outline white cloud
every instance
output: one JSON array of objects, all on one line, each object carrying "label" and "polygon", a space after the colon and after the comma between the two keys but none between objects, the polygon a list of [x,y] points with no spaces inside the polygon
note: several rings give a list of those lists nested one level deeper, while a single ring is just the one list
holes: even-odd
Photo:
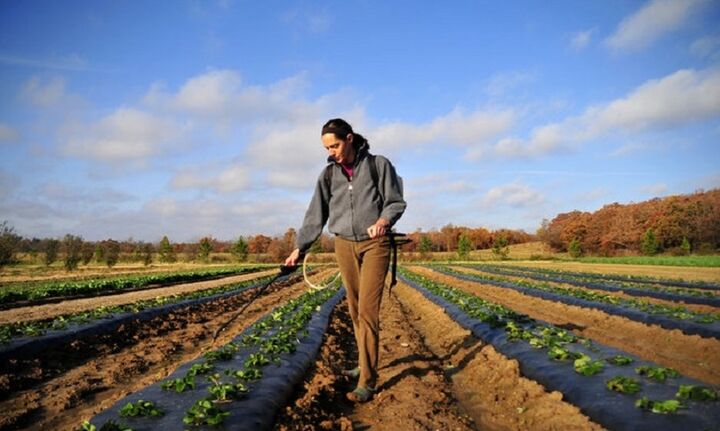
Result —
[{"label": "white cloud", "polygon": [[510,91],[522,85],[527,84],[535,80],[536,78],[535,74],[528,72],[513,71],[511,72],[504,72],[493,75],[488,81],[485,90],[491,97],[499,97],[505,95]]},{"label": "white cloud", "polygon": [[65,95],[65,80],[59,76],[48,80],[44,80],[39,77],[33,77],[24,85],[21,91],[22,98],[34,106],[45,107],[51,107],[56,105],[64,99]]},{"label": "white cloud", "polygon": [[690,47],[690,52],[696,56],[702,58],[706,58],[715,59],[720,58],[720,35],[711,35],[695,40]]},{"label": "white cloud", "polygon": [[64,148],[66,153],[83,158],[94,159],[111,162],[118,161],[141,160],[164,153],[170,149],[172,145],[183,134],[183,127],[170,120],[148,113],[134,109],[126,108],[120,108],[110,115],[91,125],[70,126],[63,132],[67,139]]},{"label": "white cloud", "polygon": [[657,183],[659,184],[654,184],[645,186],[640,188],[640,192],[653,196],[660,196],[665,194],[668,192],[668,188],[666,184],[662,183]]},{"label": "white cloud", "polygon": [[616,157],[622,157],[633,154],[637,153],[642,152],[648,149],[648,147],[646,144],[634,142],[630,142],[618,148],[610,153],[611,156]]},{"label": "white cloud", "polygon": [[597,134],[618,127],[630,130],[643,129],[653,127],[664,127],[706,119],[720,114],[720,69],[707,71],[681,70],[661,79],[648,81],[624,98],[615,100],[605,106],[590,109],[585,113],[583,121],[590,124],[590,134]]},{"label": "white cloud", "polygon": [[629,133],[644,130],[660,130],[713,118],[720,115],[720,69],[702,71],[681,70],[663,78],[649,81],[641,85],[624,97],[612,101],[587,108],[581,115],[567,118],[563,121],[536,127],[526,141],[507,137],[500,139],[493,147],[491,153],[501,156],[517,157],[522,156],[538,156],[571,150],[579,144],[612,133]]},{"label": "white cloud", "polygon": [[570,41],[570,45],[573,50],[578,51],[584,50],[589,44],[591,39],[594,32],[594,28],[589,30],[579,31],[573,35]]},{"label": "white cloud", "polygon": [[233,164],[218,170],[219,174],[212,174],[217,169],[197,169],[185,170],[174,177],[171,181],[171,186],[175,189],[211,189],[219,193],[228,193],[240,191],[246,188],[250,185],[250,174],[249,167],[239,164]]},{"label": "white cloud", "polygon": [[305,85],[305,79],[303,74],[280,81],[269,86],[250,86],[244,85],[240,74],[232,70],[213,70],[190,79],[175,93],[167,93],[162,84],[157,83],[153,85],[143,100],[146,105],[153,108],[182,113],[203,119],[209,119],[235,125],[274,120],[287,121],[297,118],[299,114],[312,108],[302,101],[300,93]]},{"label": "white cloud", "polygon": [[687,22],[691,15],[699,10],[712,0],[651,0],[643,7],[633,14],[625,18],[618,26],[615,32],[604,41],[610,48],[620,51],[630,51],[644,48],[663,36],[680,28]]},{"label": "white cloud", "polygon": [[516,182],[495,187],[489,190],[485,195],[483,200],[486,205],[506,204],[515,207],[529,207],[544,204],[545,198],[537,192],[526,185]]},{"label": "white cloud", "polygon": [[86,60],[77,54],[71,54],[64,56],[53,56],[45,58],[35,58],[23,56],[16,56],[4,54],[0,54],[0,63],[12,65],[26,66],[46,69],[50,69],[66,71],[81,71],[88,70],[88,64]]},{"label": "white cloud", "polygon": [[515,113],[511,110],[486,111],[478,110],[467,113],[458,108],[443,116],[437,117],[431,121],[423,124],[414,124],[398,122],[387,124],[377,127],[372,130],[373,141],[377,142],[384,148],[400,149],[429,144],[436,144],[451,147],[462,147],[471,153],[479,151],[476,147],[483,147],[493,138],[511,127],[515,119]]},{"label": "white cloud", "polygon": [[0,143],[5,142],[10,142],[18,139],[20,135],[16,130],[6,124],[0,123]]}]

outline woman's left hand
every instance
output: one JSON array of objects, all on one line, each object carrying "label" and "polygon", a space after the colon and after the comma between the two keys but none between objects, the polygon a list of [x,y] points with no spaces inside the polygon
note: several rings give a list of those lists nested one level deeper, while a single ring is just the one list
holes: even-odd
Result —
[{"label": "woman's left hand", "polygon": [[380,218],[376,223],[368,228],[367,232],[371,239],[373,239],[384,236],[386,234],[389,223],[385,219]]}]

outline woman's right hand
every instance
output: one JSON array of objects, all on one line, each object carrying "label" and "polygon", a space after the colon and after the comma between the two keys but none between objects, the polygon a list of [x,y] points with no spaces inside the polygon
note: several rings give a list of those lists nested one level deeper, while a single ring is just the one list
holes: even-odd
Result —
[{"label": "woman's right hand", "polygon": [[297,265],[300,255],[300,249],[296,249],[286,258],[285,262],[285,266],[293,267]]}]

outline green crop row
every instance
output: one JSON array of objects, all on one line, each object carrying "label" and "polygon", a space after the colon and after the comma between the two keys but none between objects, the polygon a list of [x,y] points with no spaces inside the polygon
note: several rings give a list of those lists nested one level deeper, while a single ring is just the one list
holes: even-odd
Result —
[{"label": "green crop row", "polygon": [[644,282],[623,277],[613,278],[603,278],[593,274],[569,272],[556,270],[531,268],[510,266],[486,265],[462,265],[467,267],[496,274],[523,277],[529,277],[546,279],[551,282],[557,279],[572,282],[592,284],[595,283],[607,283],[613,287],[624,288],[628,288],[674,294],[679,294],[700,297],[707,297],[711,298],[720,297],[719,292],[707,290],[701,290],[677,286],[668,286],[656,284],[647,284],[653,282],[649,279]]},{"label": "green crop row", "polygon": [[691,320],[696,323],[709,324],[720,321],[720,313],[702,313],[689,310],[685,307],[656,304],[637,299],[619,297],[608,294],[604,294],[581,288],[563,288],[544,283],[534,283],[523,280],[515,280],[505,277],[486,274],[472,274],[459,271],[447,266],[436,265],[435,268],[441,268],[443,272],[469,277],[479,282],[486,281],[509,283],[522,287],[556,294],[595,302],[616,305],[636,309],[650,314],[661,315],[681,320]]},{"label": "green crop row", "polygon": [[[185,413],[183,423],[190,426],[221,425],[230,413],[220,407],[253,391],[251,383],[260,380],[263,376],[263,368],[270,364],[279,364],[280,354],[295,352],[301,339],[307,335],[307,326],[313,316],[327,300],[336,293],[340,285],[340,281],[336,281],[326,289],[309,291],[277,308],[247,329],[239,342],[231,342],[218,349],[205,353],[203,362],[193,364],[184,376],[167,380],[160,385],[162,389],[180,393],[195,390],[197,375],[207,375],[209,396],[198,399]],[[227,368],[223,373],[217,372],[216,363],[233,359],[241,348],[257,350],[246,358],[241,369]],[[129,411],[137,411],[136,405],[130,404],[123,409]],[[141,401],[148,407],[147,411],[152,412],[153,403],[146,401]],[[81,429],[88,429],[94,425],[84,422]],[[150,417],[160,417],[151,413],[144,415]],[[126,427],[122,431],[133,431]],[[109,422],[113,427],[115,422]]]},{"label": "green crop row", "polygon": [[26,336],[31,336],[35,337],[43,335],[49,330],[58,330],[65,329],[72,325],[78,325],[119,314],[131,312],[136,313],[140,311],[183,301],[197,299],[242,289],[257,284],[267,282],[271,277],[265,277],[208,289],[139,301],[133,303],[113,306],[104,306],[91,310],[60,316],[46,320],[22,322],[16,322],[0,325],[0,343],[6,343],[14,338]]},{"label": "green crop row", "polygon": [[185,271],[166,273],[130,275],[120,277],[92,279],[88,280],[33,282],[7,285],[0,288],[0,304],[7,304],[20,301],[37,301],[49,298],[69,296],[89,296],[103,292],[136,289],[154,285],[164,285],[197,281],[258,271],[265,268],[260,266],[249,267],[214,269],[198,271]]},{"label": "green crop row", "polygon": [[[548,359],[559,362],[572,362],[574,372],[584,376],[591,376],[602,372],[606,366],[624,367],[632,363],[634,359],[623,356],[617,356],[602,358],[593,358],[587,354],[576,351],[572,345],[583,345],[587,351],[599,352],[590,339],[577,336],[566,330],[548,324],[542,325],[526,315],[515,312],[500,305],[486,301],[476,296],[401,268],[401,274],[408,279],[449,302],[453,303],[469,316],[486,323],[495,328],[503,328],[509,341],[527,343],[533,348],[547,350]],[[679,390],[676,396],[677,400],[667,400],[672,402],[649,400],[645,397],[638,399],[635,404],[639,408],[645,408],[657,413],[672,413],[679,408],[686,407],[680,402],[687,399],[717,401],[717,393],[711,388],[699,386],[688,386]],[[643,366],[636,368],[636,374],[657,382],[663,382],[668,378],[680,377],[677,371],[667,368]],[[633,394],[641,391],[640,380],[614,377],[606,381],[606,387],[610,390],[628,394]]]}]

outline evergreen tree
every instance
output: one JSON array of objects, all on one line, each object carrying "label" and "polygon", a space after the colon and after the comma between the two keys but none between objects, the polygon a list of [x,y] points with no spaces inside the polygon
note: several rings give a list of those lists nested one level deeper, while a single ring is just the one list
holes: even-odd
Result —
[{"label": "evergreen tree", "polygon": [[212,238],[208,237],[204,237],[199,241],[198,248],[198,256],[200,260],[207,263],[210,259],[210,254],[213,249]]},{"label": "evergreen tree", "polygon": [[580,241],[576,238],[575,238],[569,243],[568,248],[568,252],[571,257],[576,258],[580,257],[582,255],[582,251]]},{"label": "evergreen tree", "polygon": [[689,255],[691,252],[691,245],[687,237],[684,237],[680,247],[683,252],[684,255]]},{"label": "evergreen tree", "polygon": [[493,243],[492,254],[501,259],[507,259],[509,252],[508,241],[506,235],[499,235],[494,238]]},{"label": "evergreen tree", "polygon": [[657,239],[654,232],[652,228],[648,228],[644,235],[641,247],[643,254],[650,256],[657,254],[659,247]]},{"label": "evergreen tree", "polygon": [[467,235],[461,234],[458,240],[458,247],[457,252],[459,260],[467,260],[469,256],[469,253],[472,247],[470,240]]},{"label": "evergreen tree", "polygon": [[242,262],[246,261],[248,256],[248,244],[245,239],[241,236],[239,236],[237,241],[232,245],[231,252],[237,261]]},{"label": "evergreen tree", "polygon": [[176,261],[176,256],[173,248],[167,236],[164,236],[161,241],[159,247],[159,258],[161,262],[166,263],[171,263]]},{"label": "evergreen tree", "polygon": [[423,235],[425,236],[422,236],[419,242],[419,248],[420,254],[422,259],[426,259],[429,257],[432,250],[432,246],[433,246],[431,239],[427,235]]}]

